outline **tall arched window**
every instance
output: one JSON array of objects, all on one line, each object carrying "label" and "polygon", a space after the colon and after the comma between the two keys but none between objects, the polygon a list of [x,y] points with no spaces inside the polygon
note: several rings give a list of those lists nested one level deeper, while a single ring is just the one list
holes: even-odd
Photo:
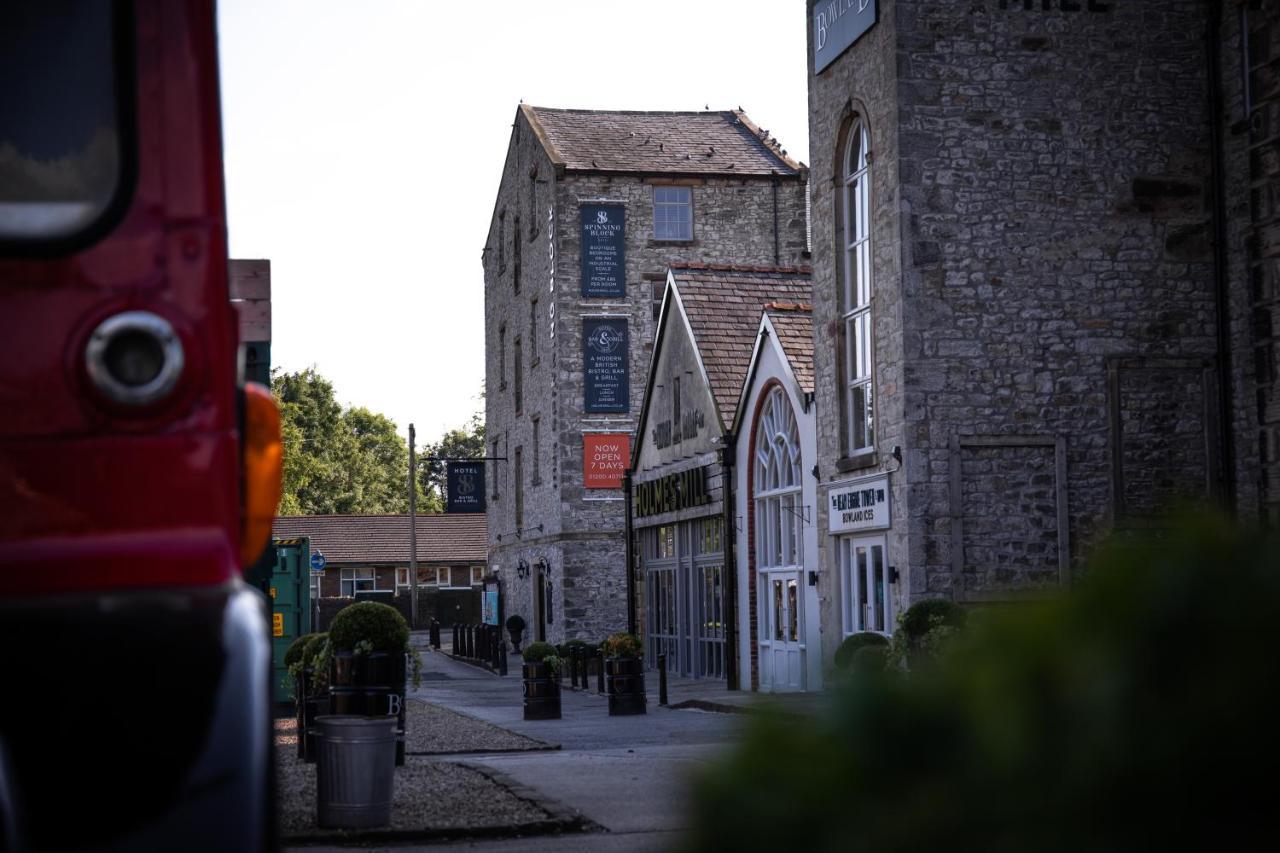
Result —
[{"label": "tall arched window", "polygon": [[840,350],[842,385],[841,390],[843,418],[842,431],[844,456],[853,456],[874,447],[873,386],[873,351],[871,337],[871,299],[872,289],[869,232],[869,203],[868,138],[865,125],[860,118],[854,117],[847,130],[841,173],[841,235],[840,308],[842,317]]},{"label": "tall arched window", "polygon": [[[800,582],[803,559],[803,513],[801,452],[797,425],[789,400],[782,388],[776,387],[769,393],[757,424],[753,485],[756,519],[756,561],[760,579],[759,606],[761,638],[781,650],[794,643],[802,642]],[[787,666],[772,663],[768,668],[770,683],[781,678]]]}]

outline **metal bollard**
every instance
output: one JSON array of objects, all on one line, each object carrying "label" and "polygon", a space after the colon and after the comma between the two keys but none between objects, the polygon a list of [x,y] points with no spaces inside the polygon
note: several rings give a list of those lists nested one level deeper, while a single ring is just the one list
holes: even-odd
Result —
[{"label": "metal bollard", "polygon": [[459,646],[460,642],[459,633],[459,623],[454,623],[452,627],[452,636],[451,653],[456,656],[460,650]]},{"label": "metal bollard", "polygon": [[493,671],[497,671],[505,669],[502,664],[505,656],[505,645],[501,640],[498,630],[496,626],[490,626],[489,630],[490,636],[491,662]]},{"label": "metal bollard", "polygon": [[605,656],[602,648],[597,657],[598,670],[597,671],[597,692],[602,696],[605,692],[605,682],[604,678],[605,666]]},{"label": "metal bollard", "polygon": [[667,679],[666,662],[666,654],[664,653],[658,655],[659,681],[659,705],[665,707],[668,703]]},{"label": "metal bollard", "polygon": [[505,643],[499,643],[499,653],[498,657],[499,663],[499,674],[503,676],[508,675],[508,664],[506,647]]},{"label": "metal bollard", "polygon": [[441,641],[440,624],[438,620],[434,618],[429,622],[429,643],[435,650],[439,651],[441,647]]}]

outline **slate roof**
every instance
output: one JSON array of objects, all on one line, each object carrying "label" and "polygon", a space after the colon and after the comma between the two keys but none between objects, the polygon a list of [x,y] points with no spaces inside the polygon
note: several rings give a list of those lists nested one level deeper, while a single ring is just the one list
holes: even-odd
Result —
[{"label": "slate roof", "polygon": [[777,338],[802,390],[809,393],[814,392],[813,335],[811,306],[804,304],[774,302],[766,305],[765,310],[773,326]]},{"label": "slate roof", "polygon": [[[408,515],[378,515],[279,516],[273,521],[272,533],[275,538],[310,536],[312,551],[321,550],[330,565],[408,565],[409,537]],[[417,560],[423,563],[455,563],[482,562],[487,559],[486,517],[483,512],[416,516]]]},{"label": "slate roof", "polygon": [[690,112],[648,112],[562,109],[521,105],[520,109],[542,143],[553,163],[571,171],[766,176],[771,175],[798,176],[805,167],[785,154],[778,141],[754,124],[741,110]]},{"label": "slate roof", "polygon": [[[732,267],[699,265],[672,267],[676,290],[688,320],[724,425],[731,426],[752,356],[762,310],[770,302],[811,304],[812,288],[809,268]],[[810,332],[810,362],[812,349]]]}]

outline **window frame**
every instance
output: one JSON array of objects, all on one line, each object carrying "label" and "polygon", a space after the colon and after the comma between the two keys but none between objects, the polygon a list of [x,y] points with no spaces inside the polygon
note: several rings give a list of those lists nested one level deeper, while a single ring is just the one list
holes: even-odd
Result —
[{"label": "window frame", "polygon": [[787,570],[800,571],[804,564],[803,490],[803,458],[798,423],[790,400],[782,386],[775,385],[770,390],[756,423],[756,438],[752,453],[753,478],[752,499],[755,516],[755,546],[757,573]]},{"label": "window frame", "polygon": [[516,336],[513,341],[513,403],[516,416],[521,415],[523,411],[523,363],[522,340],[520,336]]},{"label": "window frame", "polygon": [[838,305],[837,362],[841,460],[843,469],[873,463],[877,436],[875,374],[875,345],[873,323],[874,278],[872,274],[871,235],[870,136],[863,116],[855,113],[847,120],[842,136],[837,180],[839,220],[837,224],[837,293]]},{"label": "window frame", "polygon": [[[854,533],[837,537],[835,541],[836,553],[836,565],[840,586],[840,608],[842,633],[844,637],[861,632],[877,633],[887,637],[892,635],[894,626],[891,569],[888,558],[887,536],[883,534]],[[877,585],[882,589],[883,599],[878,615],[874,610],[868,611],[868,598],[872,596]],[[868,548],[866,565],[859,570],[854,559],[855,549],[860,546]],[[874,578],[876,566],[873,557],[875,548],[880,552],[880,578],[878,585]],[[880,628],[875,625],[875,615],[880,616]]]},{"label": "window frame", "polygon": [[[693,215],[694,211],[692,187],[678,184],[655,184],[652,188],[653,240],[657,242],[672,243],[686,243],[694,240]],[[659,209],[684,209],[688,210],[687,223],[687,236],[682,233],[676,236],[664,236],[659,233]],[[681,201],[660,200],[659,194],[673,191],[683,194],[686,199]],[[681,223],[680,218],[664,221]]]},{"label": "window frame", "polygon": [[[356,593],[362,591],[369,592],[388,591],[379,589],[377,569],[373,567],[352,567],[341,569],[339,578],[340,592],[340,597],[354,598]],[[367,582],[372,585],[367,588],[359,585]]]},{"label": "window frame", "polygon": [[111,195],[97,211],[93,218],[68,233],[45,236],[9,237],[0,235],[0,257],[22,257],[43,258],[67,256],[96,245],[120,225],[132,207],[139,179],[138,88],[136,33],[137,26],[132,3],[115,2],[110,12],[111,69],[114,79],[115,130],[117,150],[116,183]]}]

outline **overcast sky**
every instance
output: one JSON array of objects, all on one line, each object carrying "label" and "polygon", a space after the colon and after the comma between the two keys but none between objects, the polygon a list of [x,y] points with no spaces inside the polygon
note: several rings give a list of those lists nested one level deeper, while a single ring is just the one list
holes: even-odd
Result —
[{"label": "overcast sky", "polygon": [[405,432],[414,421],[421,442],[432,441],[483,407],[483,279],[480,261],[517,103],[570,108],[657,110],[743,109],[798,159],[808,162],[804,2],[778,0],[698,0],[491,2],[420,0],[222,0],[219,5],[220,52],[231,257],[272,260],[273,365],[292,371],[313,365],[336,385],[339,401],[385,413]]}]

